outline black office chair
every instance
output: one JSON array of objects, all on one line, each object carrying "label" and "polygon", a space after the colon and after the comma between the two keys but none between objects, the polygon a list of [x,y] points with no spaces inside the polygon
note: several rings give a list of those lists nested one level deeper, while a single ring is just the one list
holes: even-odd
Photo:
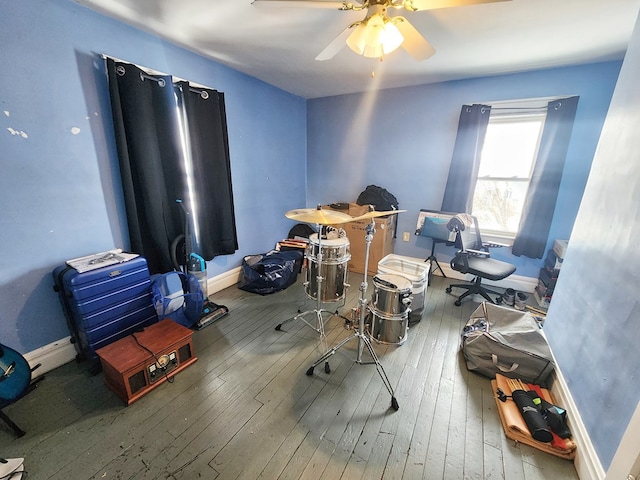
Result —
[{"label": "black office chair", "polygon": [[[473,283],[461,284],[453,284],[446,288],[446,293],[451,293],[452,288],[462,288],[467,290],[455,300],[455,306],[460,306],[463,299],[468,296],[478,294],[491,303],[498,304],[502,302],[502,293],[485,287],[481,282],[482,278],[492,281],[500,281],[515,272],[516,268],[513,264],[491,258],[489,248],[507,246],[502,244],[483,242],[476,217],[464,214],[454,216],[447,226],[450,230],[456,232],[456,245],[459,249],[450,263],[452,269],[465,274],[469,273],[475,276]],[[488,294],[493,294],[497,296],[495,302]],[[470,231],[472,227],[474,232]]]}]

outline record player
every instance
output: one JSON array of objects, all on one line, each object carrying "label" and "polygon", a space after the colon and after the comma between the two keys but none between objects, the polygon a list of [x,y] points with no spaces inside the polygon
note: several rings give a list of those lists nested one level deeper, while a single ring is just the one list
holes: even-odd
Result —
[{"label": "record player", "polygon": [[128,405],[134,402],[166,381],[171,381],[173,376],[195,362],[197,358],[193,352],[192,336],[193,332],[189,329],[169,319],[165,319],[148,327],[144,330],[130,335],[96,351],[100,359],[104,373],[106,385],[113,391]]}]

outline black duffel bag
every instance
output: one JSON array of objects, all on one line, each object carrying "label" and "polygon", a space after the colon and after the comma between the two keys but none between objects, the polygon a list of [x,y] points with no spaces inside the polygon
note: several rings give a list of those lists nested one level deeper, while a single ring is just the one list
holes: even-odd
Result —
[{"label": "black duffel bag", "polygon": [[238,286],[242,290],[263,295],[274,293],[285,289],[296,282],[297,277],[302,262],[303,254],[301,251],[274,251],[263,254],[245,256],[242,263],[241,276]]}]

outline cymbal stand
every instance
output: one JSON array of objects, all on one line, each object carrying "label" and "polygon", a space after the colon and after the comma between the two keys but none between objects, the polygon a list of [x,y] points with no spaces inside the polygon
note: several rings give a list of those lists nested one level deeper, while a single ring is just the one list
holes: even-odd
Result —
[{"label": "cymbal stand", "polygon": [[[390,382],[369,339],[365,333],[365,321],[367,306],[366,292],[368,287],[367,280],[368,265],[370,245],[375,231],[375,222],[372,217],[370,224],[366,228],[365,241],[366,245],[365,256],[365,262],[363,280],[360,287],[359,310],[359,323],[353,334],[346,338],[330,349],[326,350],[324,354],[316,360],[306,372],[308,376],[313,375],[315,367],[322,363],[327,361],[338,350],[347,343],[353,339],[358,338],[358,345],[356,363],[363,365],[366,364],[375,364],[378,373],[391,396],[391,407],[395,410],[399,410],[399,405]],[[373,360],[365,362],[361,359],[365,346]]]},{"label": "cymbal stand", "polygon": [[[324,326],[327,321],[333,316],[337,316],[342,318],[348,323],[348,318],[341,316],[337,311],[334,313],[322,308],[322,287],[323,279],[321,269],[323,265],[322,242],[322,225],[316,224],[318,232],[318,256],[317,254],[318,267],[316,279],[317,284],[316,307],[314,310],[310,310],[298,313],[297,315],[286,320],[276,326],[274,330],[280,331],[282,326],[286,323],[299,319],[320,334],[320,347],[322,352],[326,352],[328,348]],[[314,325],[304,318],[308,315],[313,315],[316,320]],[[325,372],[330,374],[330,367],[327,360],[325,363]],[[324,320],[322,314],[327,313],[330,315]]]}]

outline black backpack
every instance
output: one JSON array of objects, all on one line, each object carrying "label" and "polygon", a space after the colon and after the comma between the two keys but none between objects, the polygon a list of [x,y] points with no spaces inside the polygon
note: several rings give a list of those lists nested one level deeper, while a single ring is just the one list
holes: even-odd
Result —
[{"label": "black backpack", "polygon": [[395,196],[383,188],[375,185],[370,185],[362,192],[361,192],[357,199],[357,205],[373,205],[377,211],[389,211],[398,209],[398,202]]}]

